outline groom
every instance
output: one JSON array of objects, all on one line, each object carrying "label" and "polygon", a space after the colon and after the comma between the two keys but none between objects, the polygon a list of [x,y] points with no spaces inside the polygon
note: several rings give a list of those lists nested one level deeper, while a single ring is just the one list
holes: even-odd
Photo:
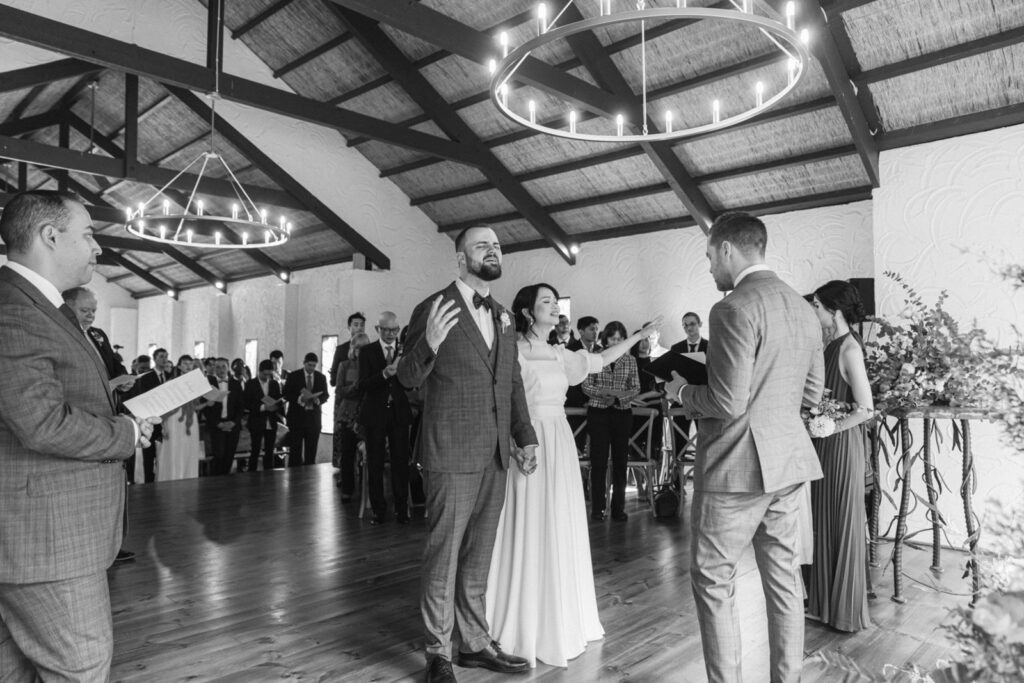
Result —
[{"label": "groom", "polygon": [[792,683],[800,680],[804,639],[803,597],[797,552],[797,515],[801,483],[822,477],[820,465],[800,416],[801,405],[815,405],[823,394],[824,366],[820,328],[811,306],[764,264],[767,235],[763,222],[745,213],[727,213],[715,220],[707,239],[707,254],[718,291],[732,292],[710,309],[707,357],[708,385],[692,387],[676,374],[665,390],[699,423],[691,518],[691,577],[709,683],[739,683],[741,679],[741,637],[734,596],[736,565],[746,548],[752,544],[766,598],[772,683]]},{"label": "groom", "polygon": [[[459,279],[417,306],[412,314],[405,353],[398,364],[398,381],[405,387],[422,387],[424,403],[420,435],[416,441],[417,457],[423,468],[428,530],[423,562],[421,608],[426,628],[427,682],[454,683],[451,659],[453,626],[457,626],[460,637],[459,665],[466,667],[481,667],[504,673],[527,671],[527,660],[504,653],[489,634],[484,604],[488,572],[500,513],[504,503],[507,469],[512,456],[525,473],[534,471],[537,439],[527,409],[511,316],[489,296],[489,283],[501,277],[501,247],[492,228],[476,225],[461,232],[455,242]],[[511,440],[522,450],[513,451]]]}]

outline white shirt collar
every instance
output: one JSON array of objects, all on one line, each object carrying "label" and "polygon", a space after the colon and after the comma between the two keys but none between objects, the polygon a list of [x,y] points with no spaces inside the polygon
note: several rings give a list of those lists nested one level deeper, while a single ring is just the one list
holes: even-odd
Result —
[{"label": "white shirt collar", "polygon": [[64,302],[60,292],[55,285],[38,273],[21,264],[8,260],[5,265],[26,279],[42,293],[46,299],[52,303],[58,309]]},{"label": "white shirt collar", "polygon": [[388,348],[396,349],[396,343],[389,344],[385,343],[382,339],[378,339],[383,352],[386,355]]},{"label": "white shirt collar", "polygon": [[771,271],[770,267],[763,263],[749,266],[740,272],[737,276],[734,283],[733,288],[734,289],[739,286],[740,282],[748,275],[754,272],[765,271]]},{"label": "white shirt collar", "polygon": [[[455,281],[456,285],[466,302],[474,313],[475,313],[477,309],[473,304],[473,296],[479,293],[462,280],[460,278]],[[480,296],[488,296],[489,292],[487,294],[483,294]]]}]

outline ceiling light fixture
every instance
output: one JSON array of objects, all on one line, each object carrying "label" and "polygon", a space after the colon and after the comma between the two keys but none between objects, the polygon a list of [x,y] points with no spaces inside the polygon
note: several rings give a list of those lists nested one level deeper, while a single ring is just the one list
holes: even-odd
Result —
[{"label": "ceiling light fixture", "polygon": [[[489,61],[491,101],[504,116],[521,125],[539,132],[570,139],[598,142],[650,142],[681,139],[726,128],[750,119],[775,105],[794,89],[809,65],[808,43],[810,39],[807,29],[796,30],[794,1],[787,3],[782,21],[754,14],[752,0],[729,0],[736,9],[688,8],[685,0],[675,0],[676,7],[650,8],[645,0],[616,0],[616,4],[636,8],[615,12],[611,0],[597,0],[598,16],[557,27],[556,23],[571,4],[571,0],[547,23],[547,6],[539,5],[537,15],[538,35],[515,49],[510,49],[508,33],[502,32],[498,37],[503,59]],[[783,60],[784,72],[777,78],[783,83],[774,94],[765,93],[765,82],[760,80],[752,85],[748,101],[736,102],[717,97],[707,109],[711,114],[710,120],[688,124],[668,111],[664,111],[664,129],[659,131],[650,114],[648,104],[647,45],[646,33],[647,23],[656,20],[706,20],[757,29],[787,58]],[[510,92],[510,83],[519,67],[536,50],[574,35],[604,27],[639,22],[640,28],[641,84],[640,120],[629,122],[623,113],[601,116],[610,123],[608,133],[582,133],[577,128],[577,114],[567,101],[563,128],[545,125],[534,100],[517,101]],[[529,109],[525,117],[517,110]]]},{"label": "ceiling light fixture", "polygon": [[[214,91],[208,94],[210,101],[210,134],[208,151],[202,152],[148,199],[134,207],[126,207],[125,229],[133,236],[159,243],[209,249],[259,249],[283,245],[290,239],[292,224],[285,216],[271,217],[266,208],[259,209],[216,148],[215,141],[216,102],[219,98],[219,80],[221,69],[219,44],[223,30],[223,16],[218,22]],[[196,198],[204,174],[214,169],[217,162],[222,167],[236,199],[231,205],[229,215],[223,205],[219,207]],[[191,191],[180,212],[171,208],[169,189],[185,174],[199,164],[199,169]],[[255,235],[255,239],[250,240],[250,234]]]}]

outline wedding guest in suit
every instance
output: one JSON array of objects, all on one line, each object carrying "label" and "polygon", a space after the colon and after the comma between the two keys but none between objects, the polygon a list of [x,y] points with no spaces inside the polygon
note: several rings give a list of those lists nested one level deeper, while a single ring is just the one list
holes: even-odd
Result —
[{"label": "wedding guest in suit", "polygon": [[349,340],[338,344],[336,348],[329,374],[330,382],[330,387],[336,387],[338,379],[338,370],[342,362],[348,360],[351,341],[357,334],[365,333],[365,327],[366,317],[360,312],[356,312],[348,316],[347,321],[347,327],[349,334]]},{"label": "wedding guest in suit", "polygon": [[677,353],[696,353],[696,352],[707,353],[708,341],[701,336],[701,328],[702,322],[700,316],[694,312],[686,312],[682,318],[682,324],[686,338],[670,347],[670,350]]},{"label": "wedding guest in suit", "polygon": [[867,565],[864,532],[866,521],[865,498],[865,471],[868,460],[867,422],[873,414],[873,399],[864,359],[863,340],[850,326],[864,320],[865,311],[857,288],[847,281],[830,281],[817,289],[812,304],[827,343],[824,351],[825,386],[833,400],[854,404],[858,407],[837,423],[835,434],[813,441],[824,475],[822,479],[811,482],[811,503],[814,553],[808,586],[808,615],[840,631],[853,632],[872,626],[867,603]]},{"label": "wedding guest in suit", "polygon": [[287,378],[288,372],[284,367],[284,361],[283,352],[275,349],[270,353],[269,358],[274,363],[274,379],[283,384]]},{"label": "wedding guest in suit", "polygon": [[[591,480],[591,518],[597,522],[605,519],[607,465],[610,457],[612,464],[612,484],[611,517],[618,522],[629,519],[624,509],[629,437],[632,424],[631,402],[640,392],[639,378],[635,359],[627,353],[602,368],[600,372],[588,375],[581,385],[587,397],[587,430],[590,438]],[[623,324],[613,320],[605,328],[601,336],[601,348],[608,348],[627,340],[627,333]],[[652,323],[648,323],[644,329],[650,334]]]},{"label": "wedding guest in suit", "polygon": [[0,395],[0,681],[107,681],[113,654],[112,618],[106,571],[121,546],[125,490],[122,463],[139,445],[148,446],[153,421],[117,416],[106,367],[59,293],[90,282],[100,249],[94,240],[91,219],[82,203],[65,193],[32,191],[14,195],[0,213],[0,234],[9,261],[0,269],[0,370],[5,382]]},{"label": "wedding guest in suit", "polygon": [[592,316],[583,316],[577,322],[578,339],[571,340],[566,344],[566,348],[571,351],[577,351],[583,349],[590,353],[598,353],[602,350],[598,339],[600,332],[600,327],[598,319]]},{"label": "wedding guest in suit", "polygon": [[[648,355],[652,360],[659,358],[670,350],[660,344],[660,330],[656,330],[648,339],[649,345]],[[651,325],[651,321],[649,321],[644,324],[645,329]]]},{"label": "wedding guest in suit", "polygon": [[216,358],[212,357],[209,357],[203,360],[203,367],[205,374],[209,377],[216,377]]},{"label": "wedding guest in suit", "polygon": [[409,431],[412,415],[405,391],[396,378],[398,364],[401,352],[397,342],[401,327],[394,312],[385,312],[380,315],[375,328],[379,335],[378,342],[362,349],[359,355],[359,378],[356,391],[362,400],[358,420],[365,430],[369,495],[374,514],[370,524],[379,525],[385,521],[387,505],[384,492],[384,466],[386,458],[390,463],[391,484],[396,518],[401,525],[409,522],[408,504],[409,490]]},{"label": "wedding guest in suit", "polygon": [[[349,358],[341,363],[337,372],[337,387],[335,397],[335,423],[344,430],[338,464],[339,468],[337,487],[341,489],[341,499],[343,503],[351,502],[355,489],[355,468],[359,443],[363,429],[357,422],[360,401],[357,389],[359,377],[359,357],[362,348],[369,344],[369,337],[364,333],[357,333],[351,339],[348,348]],[[335,439],[338,434],[336,426]]]},{"label": "wedding guest in suit", "polygon": [[[423,387],[424,411],[417,447],[426,489],[427,541],[423,560],[421,609],[426,629],[427,682],[452,683],[456,680],[451,663],[453,628],[460,632],[459,663],[465,667],[482,667],[505,673],[526,671],[528,660],[506,654],[492,636],[486,620],[485,599],[489,566],[504,496],[509,459],[514,456],[525,473],[536,469],[536,438],[526,403],[514,330],[509,313],[490,297],[490,283],[501,276],[501,247],[492,228],[474,225],[458,235],[455,245],[459,279],[419,304],[412,314],[407,348],[398,365],[398,382],[407,387]],[[512,441],[519,447],[513,454]]]},{"label": "wedding guest in suit", "polygon": [[316,370],[319,360],[315,353],[310,352],[304,356],[303,369],[294,371],[288,374],[283,391],[284,398],[288,402],[287,415],[290,444],[289,466],[313,465],[316,461],[318,443],[321,430],[321,404],[328,399],[329,392],[326,376]]},{"label": "wedding guest in suit", "polygon": [[560,314],[558,319],[558,323],[551,331],[548,336],[548,343],[551,345],[567,345],[573,341],[572,329],[568,315]]},{"label": "wedding guest in suit", "polygon": [[225,358],[217,358],[215,365],[215,377],[209,379],[210,386],[226,393],[225,397],[217,401],[202,400],[201,404],[206,420],[207,430],[213,459],[211,475],[225,475],[230,474],[239,439],[244,409],[243,394],[243,387],[237,380],[230,376],[229,361]]},{"label": "wedding guest in suit", "polygon": [[[577,322],[578,337],[567,342],[566,349],[570,351],[577,351],[585,349],[589,353],[600,353],[602,349],[598,340],[600,329],[598,319],[592,316],[583,316]],[[578,452],[583,454],[586,449],[587,439],[587,430],[582,428],[586,418],[579,415],[566,416],[574,433]],[[566,395],[565,408],[586,408],[588,398],[584,392],[581,384],[569,385]]]},{"label": "wedding guest in suit", "polygon": [[[248,411],[247,427],[251,438],[251,451],[248,469],[254,473],[257,469],[260,450],[263,449],[263,470],[268,471],[274,468],[274,453],[278,424],[282,410],[283,402],[280,384],[273,378],[274,368],[272,361],[263,359],[258,366],[258,377],[248,381],[244,389],[244,404]],[[273,403],[267,402],[269,398]]]},{"label": "wedding guest in suit", "polygon": [[799,571],[797,526],[802,483],[822,478],[821,466],[800,416],[801,405],[815,405],[822,396],[824,373],[820,325],[805,300],[764,264],[767,230],[760,220],[745,213],[725,213],[713,223],[706,242],[711,274],[719,291],[732,292],[714,305],[709,316],[708,385],[692,386],[675,373],[665,389],[699,425],[691,519],[691,575],[708,679],[712,683],[741,680],[741,640],[735,597],[736,564],[748,546],[752,545],[767,603],[771,680],[776,683],[794,683],[800,679],[804,641],[803,593]]},{"label": "wedding guest in suit", "polygon": [[[110,343],[108,336],[103,330],[93,326],[97,307],[97,300],[95,294],[86,287],[75,287],[62,292],[62,298],[75,314],[80,325],[98,350],[106,368],[110,379],[126,375],[127,371],[122,364]],[[131,388],[131,384],[118,385],[117,392],[126,392]]]},{"label": "wedding guest in suit", "polygon": [[[166,365],[168,354],[167,349],[159,348],[153,351],[152,360],[152,373],[142,370],[142,357],[140,357],[140,376],[129,395],[133,397],[147,392],[161,385],[170,378],[167,373]],[[154,428],[150,446],[142,449],[144,483],[151,483],[155,481],[155,466],[157,454],[157,448],[156,443],[162,441],[162,426],[157,424]],[[129,477],[130,482],[134,478],[130,472]]]},{"label": "wedding guest in suit", "polygon": [[236,358],[231,363],[231,376],[239,382],[244,387],[247,382],[252,378],[250,368],[245,365],[245,361],[241,358]]}]

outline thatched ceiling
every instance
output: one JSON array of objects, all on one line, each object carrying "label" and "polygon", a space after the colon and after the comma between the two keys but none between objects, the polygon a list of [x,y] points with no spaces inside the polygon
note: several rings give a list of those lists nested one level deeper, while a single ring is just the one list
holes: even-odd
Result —
[{"label": "thatched ceiling", "polygon": [[[336,144],[355,147],[448,233],[478,220],[494,224],[507,251],[552,247],[571,262],[569,247],[586,241],[667,229],[699,229],[721,211],[740,208],[764,213],[863,200],[877,184],[877,155],[882,150],[1024,122],[1024,3],[1013,0],[801,0],[798,23],[812,27],[812,61],[800,84],[779,106],[745,124],[671,144],[649,145],[585,143],[532,133],[502,117],[488,100],[486,58],[497,54],[496,34],[506,29],[514,46],[536,34],[533,0],[223,0],[226,34],[245,43],[299,98],[284,104],[259,101],[256,106],[313,117],[340,130]],[[0,163],[0,192],[65,183],[98,207],[94,216],[112,218],[101,210],[146,200],[166,169],[181,169],[209,144],[202,100],[170,86],[199,84],[209,71],[168,79],[156,57],[141,66],[121,63],[76,52],[73,29],[47,26],[53,38],[34,38],[22,15],[18,28],[0,28],[0,35],[45,46],[71,58],[34,80],[28,69],[0,75],[0,137],[93,151],[93,156],[120,160],[130,132],[137,134],[137,162],[149,171],[128,180],[104,171],[103,161],[65,173],[39,164]],[[217,144],[242,182],[256,191],[272,213],[288,212],[295,225],[293,242],[264,254],[212,253],[182,247],[174,254],[134,248],[118,224],[97,218],[107,247],[101,273],[140,297],[168,287],[176,290],[349,260],[386,267],[386,256],[276,168],[271,160],[252,158],[244,141],[224,135]],[[649,22],[646,54],[651,119],[671,110],[677,125],[706,123],[712,98],[722,101],[725,115],[747,107],[753,82],[761,80],[770,90],[785,84],[784,61],[757,31],[701,22]],[[623,23],[544,47],[533,56],[558,69],[597,101],[633,111],[642,91],[642,57],[637,25]],[[565,118],[565,103],[544,79],[512,88],[517,101],[536,100],[540,120]],[[125,125],[125,71],[138,73],[138,124]],[[569,5],[562,22],[595,16],[598,3],[580,0]],[[778,19],[781,0],[753,0],[757,13]],[[579,130],[600,131],[609,123],[583,110]],[[696,0],[690,6],[731,7],[730,1]],[[100,53],[117,42],[97,38]],[[647,6],[675,7],[675,0],[660,0]],[[7,155],[18,160],[44,147]],[[244,102],[253,92],[225,94]]]}]

